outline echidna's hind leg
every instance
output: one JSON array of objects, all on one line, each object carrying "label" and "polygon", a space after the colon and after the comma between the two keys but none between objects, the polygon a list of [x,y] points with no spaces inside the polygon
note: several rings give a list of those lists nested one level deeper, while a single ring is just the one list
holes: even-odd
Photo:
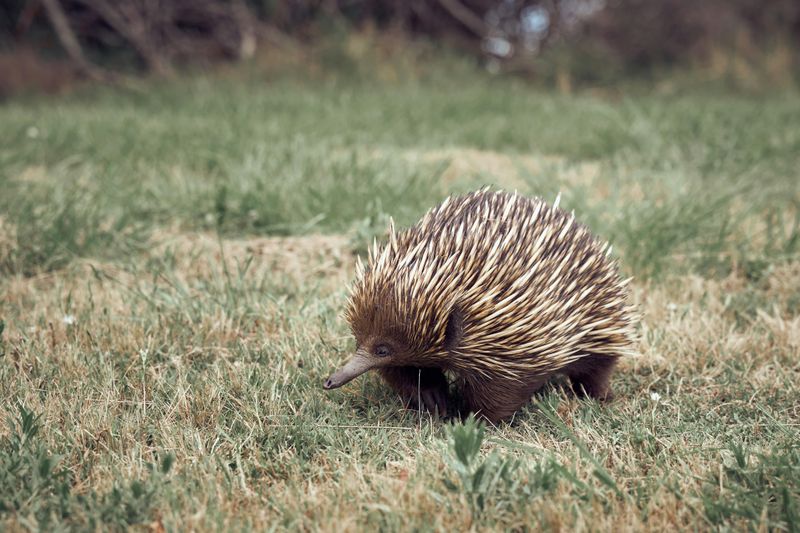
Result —
[{"label": "echidna's hind leg", "polygon": [[543,377],[537,377],[525,383],[498,377],[496,378],[477,378],[465,379],[461,384],[460,390],[463,402],[468,411],[484,418],[494,423],[511,418],[519,409],[529,402],[534,392],[542,386],[545,380]]},{"label": "echidna's hind leg", "polygon": [[432,413],[438,410],[439,416],[446,416],[447,410],[448,382],[443,372],[437,368],[403,367],[387,367],[379,369],[379,373],[384,379],[401,397],[407,407],[419,408],[423,407]]},{"label": "echidna's hind leg", "polygon": [[602,401],[609,401],[614,398],[609,384],[610,378],[617,363],[617,357],[602,355],[587,355],[566,367],[565,372],[571,380],[573,388],[577,394],[584,394],[592,398]]}]

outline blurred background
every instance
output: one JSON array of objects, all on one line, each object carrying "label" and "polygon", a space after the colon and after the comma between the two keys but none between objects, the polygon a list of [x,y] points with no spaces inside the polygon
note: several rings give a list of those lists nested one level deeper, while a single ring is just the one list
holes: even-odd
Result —
[{"label": "blurred background", "polygon": [[[577,85],[607,85],[622,77],[649,78],[675,68],[690,69],[704,80],[721,80],[748,89],[791,84],[797,79],[800,35],[800,3],[795,0],[710,0],[699,2],[688,0],[412,0],[401,2],[386,0],[135,0],[5,0],[0,7],[0,96],[31,88],[56,91],[79,79],[110,80],[121,74],[132,76],[144,74],[171,75],[180,67],[209,67],[257,57],[272,69],[294,62],[312,69],[333,69],[340,74],[348,69],[382,70],[377,63],[363,65],[368,59],[380,60],[379,54],[415,57],[442,48],[474,59],[491,73],[512,73],[568,91]],[[410,40],[417,44],[412,54],[406,49]]]}]

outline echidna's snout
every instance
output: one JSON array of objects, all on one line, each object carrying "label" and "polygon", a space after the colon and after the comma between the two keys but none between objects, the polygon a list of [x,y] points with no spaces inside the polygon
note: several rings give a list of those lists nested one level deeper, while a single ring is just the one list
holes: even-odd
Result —
[{"label": "echidna's snout", "polygon": [[345,365],[331,375],[322,386],[327,390],[338,388],[378,365],[379,361],[365,352],[359,350]]}]

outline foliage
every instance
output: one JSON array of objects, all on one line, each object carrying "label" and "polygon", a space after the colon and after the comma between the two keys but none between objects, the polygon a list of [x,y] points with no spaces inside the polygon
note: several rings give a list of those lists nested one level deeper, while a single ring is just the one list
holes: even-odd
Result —
[{"label": "foliage", "polygon": [[797,531],[800,526],[800,459],[800,447],[791,444],[764,452],[753,452],[747,445],[740,443],[731,443],[725,451],[731,454],[720,458],[723,464],[719,476],[708,479],[703,501],[706,516],[714,524],[722,524],[734,517],[746,519],[755,522],[766,519],[788,531]]},{"label": "foliage", "polygon": [[507,458],[502,458],[494,451],[484,457],[479,457],[480,449],[485,437],[486,428],[484,423],[471,416],[461,424],[453,424],[448,429],[448,444],[449,450],[448,463],[457,476],[457,482],[446,476],[443,481],[449,490],[463,494],[469,502],[475,516],[481,515],[489,507],[492,512],[502,512],[502,507],[509,504],[506,500],[514,500],[520,497],[518,473],[520,466],[519,461]]},{"label": "foliage", "polygon": [[0,520],[9,516],[22,518],[26,517],[40,529],[47,529],[51,524],[69,521],[81,523],[92,530],[101,527],[125,527],[149,522],[152,518],[156,501],[163,496],[162,486],[165,476],[173,466],[174,458],[170,453],[165,455],[156,469],[154,464],[147,465],[152,473],[146,481],[134,480],[117,484],[108,492],[101,493],[91,490],[85,495],[76,491],[72,474],[63,465],[65,457],[53,454],[45,448],[41,416],[18,404],[16,417],[10,417],[8,421],[9,435],[0,441]]}]

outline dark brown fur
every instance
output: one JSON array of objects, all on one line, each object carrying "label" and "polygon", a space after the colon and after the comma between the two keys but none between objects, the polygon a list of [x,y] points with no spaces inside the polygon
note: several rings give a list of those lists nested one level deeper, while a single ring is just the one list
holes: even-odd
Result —
[{"label": "dark brown fur", "polygon": [[[528,402],[533,394],[548,380],[549,376],[541,376],[541,378],[530,382],[521,387],[510,387],[503,381],[496,381],[481,379],[465,379],[460,385],[459,390],[466,412],[474,412],[494,422],[511,417],[521,406]],[[411,408],[424,408],[432,412],[436,411],[443,416],[448,415],[449,395],[449,384],[441,369],[413,367],[387,367],[378,371],[383,379],[396,391],[403,401],[405,406]],[[605,356],[589,356],[576,362],[565,368],[565,373],[571,380],[573,389],[578,396],[584,396],[603,402],[611,401],[614,396],[609,384],[610,378],[618,359]]]}]

